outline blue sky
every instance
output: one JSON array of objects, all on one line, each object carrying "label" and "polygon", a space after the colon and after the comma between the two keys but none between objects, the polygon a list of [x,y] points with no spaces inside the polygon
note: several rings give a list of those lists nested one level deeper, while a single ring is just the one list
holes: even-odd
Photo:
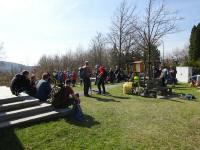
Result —
[{"label": "blue sky", "polygon": [[[4,52],[5,52],[3,60],[26,64],[27,65],[32,65],[36,64],[39,58],[44,54],[50,55],[55,54],[63,54],[69,49],[73,50],[81,46],[86,49],[92,37],[98,32],[107,33],[109,30],[111,23],[111,18],[116,8],[120,4],[121,0],[0,0],[0,41],[4,41]],[[163,39],[165,44],[165,53],[170,53],[177,48],[181,48],[188,43],[189,38],[192,26],[200,22],[200,0],[165,0],[165,3],[170,10],[179,10],[179,16],[186,18],[184,20],[178,23],[179,28],[184,31],[166,37]],[[131,4],[137,4],[137,14],[143,14],[144,8],[147,0],[126,0]]]}]

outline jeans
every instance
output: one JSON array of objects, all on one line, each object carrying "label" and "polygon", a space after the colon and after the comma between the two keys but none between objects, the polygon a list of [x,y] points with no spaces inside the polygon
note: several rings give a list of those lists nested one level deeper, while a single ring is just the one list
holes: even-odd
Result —
[{"label": "jeans", "polygon": [[103,93],[104,95],[105,93],[105,87],[104,83],[105,85],[105,80],[100,78],[100,80],[99,78],[97,84],[99,92],[97,93],[101,94],[101,87],[102,85]]},{"label": "jeans", "polygon": [[84,86],[84,95],[88,95],[89,89],[91,86],[90,78],[89,77],[85,77],[83,80]]}]

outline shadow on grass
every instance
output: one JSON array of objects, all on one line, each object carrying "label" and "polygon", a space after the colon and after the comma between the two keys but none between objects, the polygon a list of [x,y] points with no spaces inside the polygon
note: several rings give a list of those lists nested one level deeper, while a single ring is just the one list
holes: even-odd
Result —
[{"label": "shadow on grass", "polygon": [[0,150],[23,150],[25,149],[20,141],[16,135],[14,129],[10,128],[5,128],[7,129],[0,129]]},{"label": "shadow on grass", "polygon": [[97,121],[94,120],[96,119],[91,116],[86,114],[84,114],[84,120],[82,121],[78,121],[74,119],[73,115],[71,115],[66,118],[65,119],[66,122],[72,124],[76,125],[77,126],[83,127],[90,128],[93,126],[101,124]]},{"label": "shadow on grass", "polygon": [[190,90],[190,88],[186,87],[175,87],[172,89],[179,90]]},{"label": "shadow on grass", "polygon": [[[183,101],[179,100],[172,99],[172,97],[167,97],[163,98],[163,100],[172,101],[172,102],[185,103]],[[173,96],[173,98],[174,98],[174,97]],[[176,98],[177,98],[177,97],[176,96]]]},{"label": "shadow on grass", "polygon": [[[102,96],[109,97],[120,99],[130,99],[130,97],[121,96],[117,96],[113,95],[108,92],[107,91],[105,95]],[[92,98],[98,98],[93,95],[91,97]],[[98,92],[99,91],[95,91],[97,95]],[[117,102],[119,102],[118,100]]]},{"label": "shadow on grass", "polygon": [[176,102],[183,103],[185,102],[183,101],[196,102],[196,98],[194,98],[190,100],[186,98],[179,96],[185,94],[183,93],[173,93],[173,95],[162,97],[164,98],[160,98],[162,101],[162,99],[165,100]]},{"label": "shadow on grass", "polygon": [[118,96],[116,96],[109,94],[107,96],[119,99],[130,99],[130,97]]},{"label": "shadow on grass", "polygon": [[[97,100],[97,101],[106,102],[121,102],[119,101],[118,101],[112,98],[110,98],[98,97],[93,95],[89,97],[92,98],[93,98]],[[106,96],[107,96],[107,95],[106,94]]]}]

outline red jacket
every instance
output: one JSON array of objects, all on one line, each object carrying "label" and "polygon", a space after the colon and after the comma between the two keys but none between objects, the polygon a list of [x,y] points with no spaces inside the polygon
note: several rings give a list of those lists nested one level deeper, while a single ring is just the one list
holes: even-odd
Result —
[{"label": "red jacket", "polygon": [[105,68],[102,66],[100,66],[99,69],[99,75],[97,76],[101,77],[105,72]]},{"label": "red jacket", "polygon": [[76,74],[73,72],[71,75],[71,80],[76,80]]}]

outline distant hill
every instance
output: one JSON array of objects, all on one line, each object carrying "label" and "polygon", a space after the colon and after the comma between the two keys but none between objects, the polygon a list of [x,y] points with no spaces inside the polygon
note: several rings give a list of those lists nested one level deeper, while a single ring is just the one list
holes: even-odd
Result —
[{"label": "distant hill", "polygon": [[35,66],[27,66],[20,64],[11,62],[1,61],[0,62],[0,73],[4,73],[8,72],[11,73],[15,73],[19,72],[23,70],[30,70]]}]

